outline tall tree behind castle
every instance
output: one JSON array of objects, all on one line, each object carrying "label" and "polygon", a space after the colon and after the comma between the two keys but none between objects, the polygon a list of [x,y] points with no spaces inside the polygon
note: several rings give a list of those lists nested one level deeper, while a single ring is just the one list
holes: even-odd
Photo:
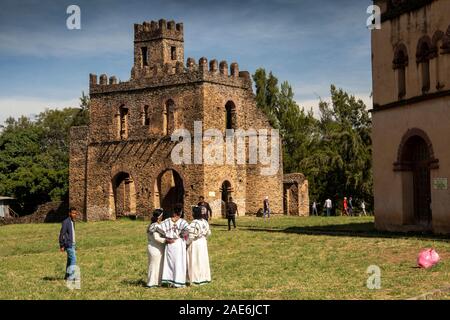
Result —
[{"label": "tall tree behind castle", "polygon": [[37,205],[50,201],[64,200],[68,192],[69,141],[68,140],[70,127],[75,124],[84,125],[88,123],[89,98],[83,94],[80,100],[80,108],[67,108],[60,110],[47,110],[41,113],[34,119],[23,116],[18,119],[10,118],[5,121],[0,134],[0,194],[15,197],[23,207],[23,213],[27,214],[32,212]]},{"label": "tall tree behind castle", "polygon": [[285,172],[303,172],[309,181],[310,195],[311,199],[322,202],[329,197],[353,196],[356,200],[364,200],[369,204],[373,202],[372,187],[371,146],[370,134],[371,130],[371,119],[364,103],[333,85],[331,87],[331,104],[321,100],[319,105],[320,119],[314,118],[312,111],[307,112],[295,102],[293,90],[289,83],[284,81],[279,88],[277,78],[270,72],[267,78],[265,69],[259,68],[253,76],[256,88],[256,99],[258,107],[265,112],[272,124],[279,129],[283,142],[283,157]]}]

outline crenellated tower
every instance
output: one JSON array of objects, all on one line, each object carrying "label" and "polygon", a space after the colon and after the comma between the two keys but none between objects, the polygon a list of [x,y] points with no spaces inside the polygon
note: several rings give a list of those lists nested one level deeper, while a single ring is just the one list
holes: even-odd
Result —
[{"label": "crenellated tower", "polygon": [[[232,195],[236,200],[241,214],[257,212],[265,196],[270,196],[272,213],[283,213],[282,161],[281,155],[273,175],[263,177],[260,170],[268,165],[261,163],[219,163],[211,164],[204,161],[190,163],[184,160],[180,163],[172,159],[172,152],[180,141],[174,138],[182,130],[198,137],[197,130],[205,132],[209,129],[225,134],[228,129],[248,131],[246,139],[253,139],[255,130],[270,130],[271,126],[266,116],[256,105],[250,72],[241,70],[236,62],[188,58],[184,60],[183,24],[162,20],[134,24],[134,63],[129,81],[122,81],[114,76],[90,74],[89,81],[90,109],[90,126],[73,128],[71,134],[70,181],[70,204],[80,208],[86,220],[114,219],[121,216],[140,215],[149,215],[153,209],[162,207],[170,212],[177,203],[182,205],[187,215],[191,213],[191,205],[198,202],[198,196],[203,195],[210,204],[215,216],[219,217],[225,214],[224,202]],[[290,199],[296,199],[295,190],[300,190],[293,179]],[[205,150],[211,145],[207,137],[199,146]],[[195,156],[193,149],[185,154]]]},{"label": "crenellated tower", "polygon": [[158,22],[154,21],[134,25],[134,65],[131,74],[132,79],[143,77],[150,76],[157,72],[157,69],[162,66],[169,66],[174,70],[177,62],[183,63],[184,59],[184,51],[183,24],[172,21],[167,21],[161,18]]}]

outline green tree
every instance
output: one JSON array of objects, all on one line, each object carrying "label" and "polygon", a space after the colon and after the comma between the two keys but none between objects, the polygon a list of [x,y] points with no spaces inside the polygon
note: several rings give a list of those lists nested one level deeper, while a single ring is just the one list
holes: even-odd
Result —
[{"label": "green tree", "polygon": [[278,128],[279,126],[277,114],[278,112],[278,79],[270,72],[267,78],[265,69],[258,68],[253,76],[253,79],[255,83],[256,91],[256,101],[257,107],[261,109],[266,115],[270,123],[273,127]]},{"label": "green tree", "polygon": [[18,119],[9,118],[5,122],[0,133],[0,194],[15,197],[23,207],[26,213],[32,212],[37,205],[50,201],[64,200],[68,194],[69,130],[74,124],[81,125],[88,124],[89,98],[82,94],[80,108],[67,108],[60,110],[47,110],[39,114],[34,120],[23,116]]},{"label": "green tree", "polygon": [[87,97],[84,92],[82,92],[82,96],[80,98],[80,103],[79,107],[80,107],[77,114],[73,120],[72,126],[79,126],[88,125],[89,121],[90,99],[88,95]]},{"label": "green tree", "polygon": [[301,161],[301,166],[309,175],[317,186],[313,190],[313,196],[322,201],[328,197],[341,199],[345,196],[351,196],[357,201],[363,200],[369,204],[373,202],[372,186],[371,140],[370,136],[371,128],[371,120],[366,107],[362,101],[331,85],[331,104],[323,101],[319,105],[321,116],[319,124],[319,138],[310,150],[310,155]]},{"label": "green tree", "polygon": [[343,196],[352,196],[356,201],[363,200],[369,204],[373,202],[372,189],[371,148],[371,119],[364,103],[333,85],[331,87],[331,104],[324,101],[319,102],[320,119],[314,118],[312,111],[307,112],[294,101],[294,92],[288,82],[283,82],[279,88],[277,78],[270,72],[268,77],[265,69],[259,68],[253,76],[257,93],[256,97],[257,105],[267,116],[270,122],[275,128],[279,128],[283,146],[283,165],[285,173],[296,172],[304,173],[309,182],[310,191],[310,198],[320,203],[324,202],[326,198],[342,199]]}]

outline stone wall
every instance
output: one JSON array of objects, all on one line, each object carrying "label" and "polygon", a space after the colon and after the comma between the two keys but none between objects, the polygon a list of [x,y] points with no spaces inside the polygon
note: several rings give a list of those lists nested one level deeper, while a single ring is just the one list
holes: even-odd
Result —
[{"label": "stone wall", "polygon": [[0,219],[0,225],[12,224],[35,223],[57,223],[61,222],[68,217],[68,211],[69,209],[67,201],[57,201],[53,202],[50,202],[39,205],[33,213],[25,216],[17,217],[11,217],[3,219]]},{"label": "stone wall", "polygon": [[79,211],[83,219],[86,220],[86,182],[87,150],[88,142],[87,140],[89,129],[86,125],[79,127],[72,127],[70,131],[70,147],[69,170],[69,203]]}]

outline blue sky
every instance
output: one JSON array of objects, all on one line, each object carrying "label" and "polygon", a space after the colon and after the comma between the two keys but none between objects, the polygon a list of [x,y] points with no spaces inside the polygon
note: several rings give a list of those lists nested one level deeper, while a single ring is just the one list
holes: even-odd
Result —
[{"label": "blue sky", "polygon": [[[332,83],[363,99],[367,103],[371,103],[370,33],[365,24],[368,17],[366,10],[371,0],[242,0],[238,1],[188,0],[90,0],[0,0],[0,124],[9,116],[29,115],[36,114],[48,107],[59,108],[77,105],[82,91],[88,92],[88,73],[115,75],[124,82],[129,79],[133,56],[133,24],[162,18],[184,23],[185,57],[216,59],[238,62],[241,70],[247,70],[253,73],[259,66],[272,71],[281,81],[286,80],[294,87],[296,101],[303,107],[316,109],[319,97],[326,100]],[[66,26],[67,6],[75,4],[81,8],[81,30],[68,30]]]}]

